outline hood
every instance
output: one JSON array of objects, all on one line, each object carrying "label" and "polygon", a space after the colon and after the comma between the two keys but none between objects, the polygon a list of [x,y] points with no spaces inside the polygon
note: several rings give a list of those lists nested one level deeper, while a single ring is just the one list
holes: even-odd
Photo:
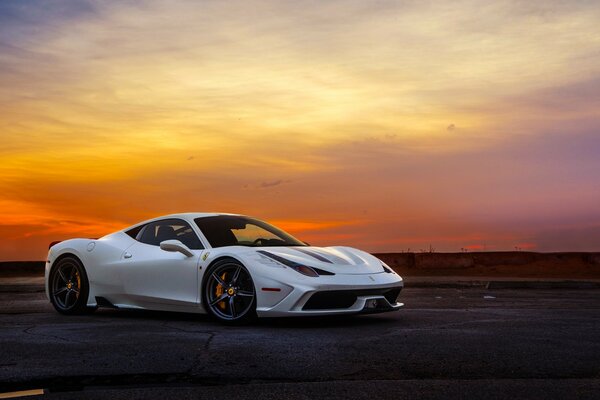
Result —
[{"label": "hood", "polygon": [[375,257],[365,252],[349,247],[315,247],[311,246],[273,247],[258,247],[254,249],[263,252],[267,252],[294,262],[311,267],[314,267],[338,274],[371,274],[384,272],[381,262]]}]

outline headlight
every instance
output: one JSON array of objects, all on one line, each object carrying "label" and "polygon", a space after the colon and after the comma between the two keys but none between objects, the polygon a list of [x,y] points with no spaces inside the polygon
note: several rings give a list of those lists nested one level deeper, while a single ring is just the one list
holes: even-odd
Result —
[{"label": "headlight", "polygon": [[395,274],[395,273],[386,263],[381,260],[379,260],[383,268],[386,273],[390,273]]},{"label": "headlight", "polygon": [[313,268],[307,266],[301,265],[299,265],[295,267],[290,267],[296,270],[298,272],[307,276],[316,277],[320,276],[319,275]]}]

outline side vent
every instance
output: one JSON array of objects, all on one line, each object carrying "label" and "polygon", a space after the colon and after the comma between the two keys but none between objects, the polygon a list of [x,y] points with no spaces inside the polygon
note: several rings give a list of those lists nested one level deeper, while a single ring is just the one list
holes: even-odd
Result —
[{"label": "side vent", "polygon": [[96,296],[95,299],[97,303],[98,307],[104,307],[117,309],[119,307],[117,307],[105,298],[103,297]]}]

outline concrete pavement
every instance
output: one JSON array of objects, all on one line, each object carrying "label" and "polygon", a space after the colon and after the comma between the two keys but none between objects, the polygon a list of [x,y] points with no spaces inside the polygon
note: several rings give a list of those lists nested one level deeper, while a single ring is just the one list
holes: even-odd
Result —
[{"label": "concrete pavement", "polygon": [[0,391],[45,388],[49,398],[162,398],[258,398],[510,398],[593,398],[600,387],[600,290],[492,290],[480,287],[466,288],[408,288],[402,293],[406,308],[396,313],[344,318],[264,320],[248,327],[225,327],[203,316],[169,313],[102,310],[90,316],[66,317],[55,313],[41,292],[25,293],[1,292],[0,300]]}]

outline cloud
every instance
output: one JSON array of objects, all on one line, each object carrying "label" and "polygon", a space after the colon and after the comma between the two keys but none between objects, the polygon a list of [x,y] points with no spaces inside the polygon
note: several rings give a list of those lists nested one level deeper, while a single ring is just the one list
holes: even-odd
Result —
[{"label": "cloud", "polygon": [[277,180],[261,182],[259,186],[262,188],[268,188],[277,186],[281,185],[285,183],[289,183],[291,181],[287,180],[277,179]]},{"label": "cloud", "polygon": [[[488,245],[510,249],[554,225],[561,227],[599,220],[595,210],[600,199],[596,186],[599,148],[600,45],[596,39],[600,8],[592,3],[505,2],[484,4],[462,1],[449,3],[336,1],[311,3],[247,1],[229,2],[135,2],[5,1],[0,3],[0,128],[2,132],[0,189],[7,204],[1,220],[42,220],[52,226],[63,220],[82,221],[100,232],[103,221],[124,226],[143,218],[185,210],[215,210],[246,213],[276,220],[345,221],[366,220],[364,225],[335,226],[321,234],[306,230],[317,243],[333,244],[336,240],[380,250],[410,247],[455,250],[487,238]],[[63,231],[64,236],[78,232],[72,225]]]}]

